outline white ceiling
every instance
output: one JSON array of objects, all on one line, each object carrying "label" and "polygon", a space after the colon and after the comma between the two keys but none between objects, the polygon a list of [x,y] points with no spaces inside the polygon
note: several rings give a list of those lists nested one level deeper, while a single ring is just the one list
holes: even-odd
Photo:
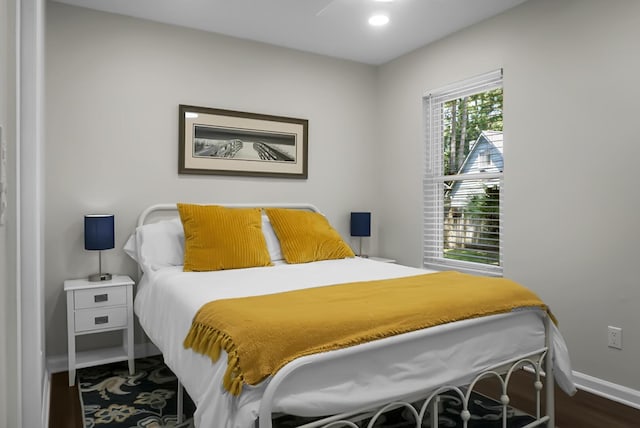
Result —
[{"label": "white ceiling", "polygon": [[[54,0],[62,3],[208,31],[300,50],[376,65],[384,63],[463,28],[500,13],[526,0],[396,0],[384,2],[373,0]],[[372,27],[366,22],[375,11],[389,15],[390,23],[384,27]]]}]

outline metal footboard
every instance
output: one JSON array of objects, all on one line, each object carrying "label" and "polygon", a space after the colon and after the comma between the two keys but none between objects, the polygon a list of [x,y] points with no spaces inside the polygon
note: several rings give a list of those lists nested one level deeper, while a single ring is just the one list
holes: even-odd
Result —
[{"label": "metal footboard", "polygon": [[[479,381],[486,378],[496,378],[500,384],[501,393],[500,400],[502,407],[502,427],[507,428],[508,407],[510,400],[508,393],[508,386],[514,371],[524,368],[529,368],[533,371],[536,409],[535,420],[522,428],[530,428],[542,426],[549,428],[555,428],[555,408],[553,362],[553,352],[550,321],[548,315],[545,319],[545,347],[526,355],[503,362],[478,374],[467,387],[445,385],[424,394],[422,399],[416,400],[415,395],[408,399],[399,400],[375,407],[363,408],[348,412],[330,416],[299,426],[299,428],[336,428],[341,427],[362,428],[357,422],[371,418],[365,427],[370,428],[387,412],[403,407],[415,420],[416,428],[420,428],[425,417],[430,417],[430,427],[438,428],[438,415],[439,397],[444,393],[454,394],[462,401],[462,409],[460,416],[466,428],[471,417],[469,406],[472,392]],[[259,428],[273,428],[272,407],[275,394],[282,382],[301,368],[313,363],[313,359],[305,359],[299,363],[293,362],[281,369],[268,386],[262,399],[259,414],[259,418],[255,425]],[[544,375],[547,385],[545,399],[546,403],[544,416],[541,407],[543,383],[541,383]],[[423,403],[416,407],[415,402]]]}]

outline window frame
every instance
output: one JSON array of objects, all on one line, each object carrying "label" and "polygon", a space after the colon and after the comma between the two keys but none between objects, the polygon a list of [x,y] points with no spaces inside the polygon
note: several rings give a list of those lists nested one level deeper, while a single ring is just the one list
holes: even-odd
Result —
[{"label": "window frame", "polygon": [[[423,267],[439,270],[449,269],[478,274],[493,276],[503,276],[503,236],[504,168],[499,172],[482,172],[449,175],[444,172],[444,132],[443,107],[446,102],[467,96],[489,91],[503,87],[502,68],[494,71],[457,82],[439,89],[427,92],[423,97],[423,106],[425,153],[425,165],[423,181]],[[465,180],[498,180],[500,192],[499,204],[498,249],[498,265],[444,258],[444,208],[445,204],[444,189],[446,182]]]}]

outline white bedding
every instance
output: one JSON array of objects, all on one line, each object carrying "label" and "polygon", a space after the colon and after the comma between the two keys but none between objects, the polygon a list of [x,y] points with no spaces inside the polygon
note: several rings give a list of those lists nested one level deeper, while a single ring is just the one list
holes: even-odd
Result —
[{"label": "white bedding", "polygon": [[[277,292],[347,282],[391,278],[425,273],[425,270],[359,258],[290,265],[282,263],[275,266],[210,272],[183,272],[181,266],[169,267],[146,274],[140,283],[135,301],[135,311],[145,332],[163,353],[167,365],[178,375],[197,407],[194,419],[198,428],[251,428],[257,417],[261,398],[269,379],[254,387],[245,386],[240,397],[233,397],[222,388],[222,379],[226,366],[226,353],[214,364],[208,357],[184,349],[182,344],[197,310],[211,300]],[[321,415],[328,409],[335,413],[357,408],[385,397],[421,391],[444,384],[463,384],[482,371],[508,358],[524,355],[544,347],[544,323],[540,312],[533,309],[443,325],[421,332],[408,333],[426,335],[427,345],[421,340],[421,345],[391,346],[368,353],[366,358],[344,357],[338,366],[316,365],[282,387],[276,395],[274,411],[310,416]],[[574,391],[568,355],[563,339],[554,326],[553,343],[558,384],[569,394]],[[394,337],[382,340],[393,343]]]}]

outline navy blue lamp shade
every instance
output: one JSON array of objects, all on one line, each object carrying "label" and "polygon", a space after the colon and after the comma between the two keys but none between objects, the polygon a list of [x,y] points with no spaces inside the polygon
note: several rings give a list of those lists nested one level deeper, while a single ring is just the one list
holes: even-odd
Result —
[{"label": "navy blue lamp shade", "polygon": [[367,237],[371,236],[371,212],[351,212],[350,229],[350,235],[360,238],[359,254],[358,255],[362,257],[368,257],[362,253],[362,237]]},{"label": "navy blue lamp shade", "polygon": [[114,248],[114,215],[100,215],[86,215],[84,219],[84,230],[85,250],[104,250]]},{"label": "navy blue lamp shade", "polygon": [[371,212],[352,212],[351,215],[350,231],[351,236],[362,237],[367,237],[371,236]]},{"label": "navy blue lamp shade", "polygon": [[102,281],[111,279],[111,275],[107,273],[102,273],[101,266],[101,251],[114,248],[115,247],[114,238],[114,215],[106,214],[97,214],[95,215],[85,215],[84,220],[84,245],[86,250],[95,250],[99,251],[99,273],[90,275],[89,278],[90,281]]}]

